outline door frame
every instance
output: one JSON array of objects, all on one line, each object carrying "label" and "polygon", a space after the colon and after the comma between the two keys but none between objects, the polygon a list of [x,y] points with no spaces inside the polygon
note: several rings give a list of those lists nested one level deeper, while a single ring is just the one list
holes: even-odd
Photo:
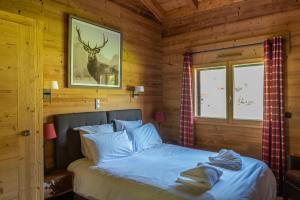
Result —
[{"label": "door frame", "polygon": [[[35,149],[33,158],[30,163],[33,163],[33,168],[32,173],[34,170],[34,179],[31,183],[30,195],[33,200],[37,200],[44,199],[43,184],[44,179],[43,152],[44,152],[43,145],[43,98],[42,94],[43,88],[43,25],[42,21],[33,19],[28,17],[7,12],[0,10],[0,19],[28,26],[32,28],[33,32],[32,40],[33,44],[33,54],[32,52],[33,59],[33,63],[35,70],[34,79],[36,87],[36,96],[34,97],[36,102],[35,109],[36,115],[35,124],[34,124],[36,132],[33,132],[31,137],[34,137],[35,144],[34,145],[34,149]],[[25,199],[27,198],[22,196],[20,199]],[[32,148],[32,145],[29,146]]]}]

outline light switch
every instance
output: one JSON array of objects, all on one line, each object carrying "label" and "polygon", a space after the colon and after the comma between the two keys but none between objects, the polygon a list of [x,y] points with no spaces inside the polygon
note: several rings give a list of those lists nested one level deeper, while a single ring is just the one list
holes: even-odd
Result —
[{"label": "light switch", "polygon": [[100,109],[101,105],[100,104],[100,99],[95,99],[95,108],[96,110]]}]

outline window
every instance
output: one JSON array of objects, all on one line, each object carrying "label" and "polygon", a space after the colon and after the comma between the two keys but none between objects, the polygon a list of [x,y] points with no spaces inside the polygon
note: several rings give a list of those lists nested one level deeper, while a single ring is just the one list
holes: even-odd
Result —
[{"label": "window", "polygon": [[207,68],[195,68],[195,116],[202,118],[211,118],[231,120],[250,120],[261,121],[263,118],[263,101],[264,67],[263,63],[251,63],[233,64],[229,62],[221,66],[215,66]]},{"label": "window", "polygon": [[199,104],[197,110],[198,116],[202,117],[211,118],[219,118],[226,119],[227,114],[226,111],[227,104],[226,97],[226,66],[222,66],[218,67],[203,69],[198,69],[197,72],[198,99]]},{"label": "window", "polygon": [[264,68],[263,64],[253,64],[251,65],[234,65],[233,68],[233,110],[233,119],[259,120],[263,120],[263,95],[264,73]]}]

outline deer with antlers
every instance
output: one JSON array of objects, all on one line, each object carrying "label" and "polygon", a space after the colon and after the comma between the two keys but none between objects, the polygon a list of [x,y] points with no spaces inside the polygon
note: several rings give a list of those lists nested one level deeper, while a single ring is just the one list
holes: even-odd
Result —
[{"label": "deer with antlers", "polygon": [[98,47],[97,45],[93,48],[90,47],[89,42],[87,43],[82,40],[80,30],[77,26],[76,29],[78,36],[78,41],[83,45],[83,49],[88,53],[88,61],[87,68],[89,73],[95,80],[99,85],[100,83],[101,75],[104,75],[105,79],[104,81],[107,85],[108,81],[108,76],[112,74],[116,75],[115,76],[115,80],[117,83],[117,71],[114,67],[110,67],[109,65],[99,62],[97,58],[96,54],[100,53],[101,49],[108,43],[108,38],[105,38],[104,32],[103,35],[103,44]]}]

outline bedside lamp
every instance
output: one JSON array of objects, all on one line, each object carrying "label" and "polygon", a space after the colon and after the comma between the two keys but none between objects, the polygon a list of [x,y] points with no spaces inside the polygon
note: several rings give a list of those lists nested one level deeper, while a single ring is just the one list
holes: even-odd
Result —
[{"label": "bedside lamp", "polygon": [[47,140],[55,139],[57,137],[56,132],[54,126],[54,124],[52,123],[48,123],[44,124],[44,139]]},{"label": "bedside lamp", "polygon": [[53,123],[45,123],[43,128],[44,140],[44,172],[47,173],[46,163],[45,154],[45,149],[46,141],[51,140],[56,138],[57,136],[54,125]]},{"label": "bedside lamp", "polygon": [[160,111],[159,111],[155,113],[155,117],[154,118],[157,123],[158,123],[160,129],[160,124],[166,121],[166,117],[164,112]]}]

